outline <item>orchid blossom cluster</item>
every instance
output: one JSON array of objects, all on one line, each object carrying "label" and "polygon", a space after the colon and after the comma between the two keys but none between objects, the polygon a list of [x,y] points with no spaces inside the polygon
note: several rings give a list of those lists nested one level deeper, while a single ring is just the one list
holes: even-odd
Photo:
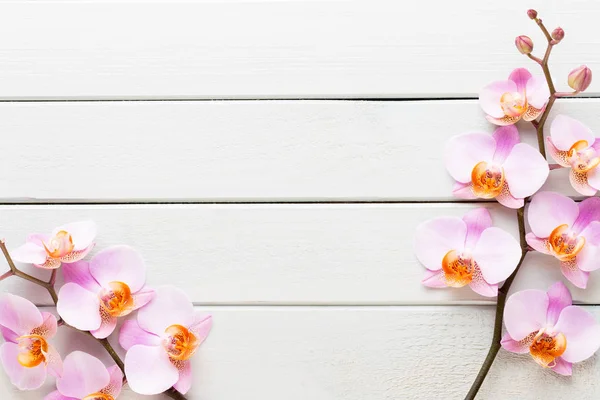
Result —
[{"label": "orchid blossom cluster", "polygon": [[[600,139],[583,123],[565,115],[557,115],[552,119],[549,136],[544,140],[543,129],[551,108],[557,98],[573,95],[583,91],[590,85],[592,73],[583,65],[570,73],[566,81],[574,92],[556,92],[548,66],[550,51],[564,38],[564,32],[560,27],[549,33],[535,11],[530,9],[527,14],[541,29],[548,43],[543,60],[533,55],[533,42],[528,36],[518,36],[515,42],[517,49],[541,66],[544,75],[535,75],[523,67],[513,70],[508,77],[488,84],[480,92],[479,103],[488,121],[496,128],[491,132],[469,132],[452,137],[447,143],[444,155],[446,169],[455,182],[452,194],[461,199],[495,200],[503,206],[517,211],[519,238],[493,225],[489,207],[472,209],[461,217],[455,216],[438,217],[421,223],[415,231],[415,256],[426,269],[423,285],[433,288],[458,288],[466,286],[481,296],[498,297],[494,340],[488,356],[467,398],[474,398],[500,347],[514,353],[527,354],[539,365],[562,375],[572,375],[572,364],[590,358],[600,347],[600,325],[588,311],[572,304],[571,294],[563,282],[556,282],[546,291],[526,290],[507,296],[509,288],[528,251],[536,251],[547,255],[548,268],[560,268],[565,279],[575,287],[585,289],[593,271],[600,269],[600,198],[593,197],[577,202],[564,195],[550,191],[540,191],[552,169],[569,168],[571,186],[581,195],[592,196],[600,189]],[[537,132],[538,149],[522,142],[517,124],[532,124]],[[545,144],[556,164],[551,166],[546,160]],[[525,231],[525,205],[530,231]],[[500,341],[503,319],[507,332]]]},{"label": "orchid blossom cluster", "polygon": [[[0,361],[12,384],[21,390],[33,390],[41,387],[49,375],[56,379],[56,390],[46,395],[45,400],[114,400],[119,396],[123,384],[127,383],[134,392],[147,395],[164,393],[175,399],[184,399],[192,384],[191,359],[211,331],[212,319],[210,315],[197,312],[184,292],[172,286],[146,287],[146,265],[141,255],[131,247],[122,245],[108,247],[98,252],[89,260],[85,259],[95,246],[96,224],[89,220],[58,226],[50,235],[34,234],[28,236],[25,243],[9,253],[2,240],[0,246],[10,267],[0,280],[13,276],[24,278],[45,288],[53,298],[59,319],[52,313],[40,310],[28,299],[9,293],[0,294],[0,332],[5,341],[0,348]],[[101,343],[115,361],[114,365],[105,366],[99,359],[83,351],[74,351],[62,358],[53,343],[59,326],[66,326],[89,334]],[[43,281],[17,269],[13,261],[31,264],[40,269],[51,270],[50,281]],[[118,331],[119,343],[125,352],[124,363],[106,338]],[[56,274],[60,267],[65,282],[57,293],[55,287]],[[123,319],[120,330],[116,326]]]}]

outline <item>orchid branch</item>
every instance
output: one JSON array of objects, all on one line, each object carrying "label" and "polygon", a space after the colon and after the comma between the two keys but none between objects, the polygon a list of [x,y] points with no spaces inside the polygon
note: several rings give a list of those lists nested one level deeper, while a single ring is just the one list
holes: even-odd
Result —
[{"label": "orchid branch", "polygon": [[[47,290],[52,299],[55,306],[58,304],[58,297],[54,287],[57,273],[57,269],[52,270],[51,276],[48,281],[44,281],[22,271],[17,268],[9,253],[4,240],[0,240],[0,248],[10,268],[10,270],[0,276],[0,281],[12,276],[16,276],[31,282],[40,286]],[[93,338],[102,345],[125,376],[124,363],[107,339],[100,339],[95,337],[88,331],[82,331],[66,323],[61,318],[58,322],[58,326],[65,326],[87,335]],[[172,387],[166,391],[162,393],[175,400],[186,400],[186,397]]]},{"label": "orchid branch", "polygon": [[[474,400],[490,369],[501,346],[503,319],[508,292],[524,260],[527,253],[531,250],[526,241],[526,237],[524,215],[524,206],[517,210],[517,217],[519,232],[519,237],[522,254],[518,264],[516,268],[498,291],[495,319],[492,341],[487,355],[474,382],[464,400]],[[548,102],[539,120],[530,121],[536,129],[538,142],[538,149],[542,156],[546,158],[543,130],[552,107],[557,97],[561,97],[565,95],[564,93],[557,93],[553,83],[548,64],[551,51],[554,45],[558,44],[564,36],[564,31],[560,28],[555,29],[551,35],[543,24],[541,19],[537,18],[537,13],[533,10],[529,10],[528,15],[535,21],[542,31],[548,42],[544,57],[542,60],[530,54],[531,49],[526,55],[537,63],[541,65],[550,93]],[[523,47],[529,44],[525,43],[517,43],[517,48],[522,52]],[[529,199],[525,199],[526,204]]]}]

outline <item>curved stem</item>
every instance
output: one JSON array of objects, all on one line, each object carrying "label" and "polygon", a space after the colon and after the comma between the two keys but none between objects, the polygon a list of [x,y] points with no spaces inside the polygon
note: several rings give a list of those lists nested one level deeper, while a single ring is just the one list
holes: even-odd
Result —
[{"label": "curved stem", "polygon": [[[36,284],[46,289],[52,299],[55,307],[58,301],[58,297],[54,286],[56,278],[57,269],[52,270],[51,276],[48,281],[44,281],[26,273],[18,269],[15,265],[8,251],[4,240],[0,240],[0,248],[10,268],[8,272],[0,276],[0,281],[11,276],[16,276]],[[88,331],[82,331],[68,324],[63,320],[61,318],[58,322],[58,326],[66,326],[94,338],[97,342],[101,344],[121,370],[125,377],[124,363],[107,339],[99,339],[95,337]],[[172,387],[163,393],[167,396],[176,400],[186,400],[186,397]]]}]

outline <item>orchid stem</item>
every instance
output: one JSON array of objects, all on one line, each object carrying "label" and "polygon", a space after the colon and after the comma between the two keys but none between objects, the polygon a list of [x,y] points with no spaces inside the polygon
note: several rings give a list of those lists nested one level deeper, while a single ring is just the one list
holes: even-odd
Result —
[{"label": "orchid stem", "polygon": [[[28,274],[18,269],[14,263],[8,251],[4,240],[0,240],[0,248],[10,268],[10,270],[0,276],[0,281],[11,276],[16,276],[29,281],[42,287],[45,288],[51,297],[55,306],[58,304],[58,297],[54,286],[58,269],[53,269],[51,275],[48,281],[44,281]],[[58,322],[58,326],[65,326],[80,332],[94,338],[97,342],[101,344],[121,370],[125,377],[124,363],[107,339],[100,339],[95,337],[88,331],[82,331],[68,324],[61,318]],[[186,400],[186,397],[172,387],[163,393],[167,396],[176,400]]]},{"label": "orchid stem", "polygon": [[487,355],[474,382],[464,400],[474,400],[490,369],[501,346],[501,341],[503,321],[503,316],[508,292],[529,250],[525,237],[524,206],[517,210],[517,217],[519,228],[519,232],[520,242],[522,250],[522,254],[518,264],[514,271],[505,282],[503,286],[498,290],[498,294],[495,315],[495,319],[492,342]]},{"label": "orchid stem", "polygon": [[[487,355],[483,363],[477,376],[464,400],[474,400],[490,369],[501,346],[501,341],[504,310],[509,290],[524,260],[526,255],[531,249],[527,244],[524,217],[524,206],[517,210],[517,218],[519,230],[519,237],[522,254],[519,262],[515,270],[509,277],[498,291],[494,328],[492,341]],[[551,50],[556,43],[553,42],[552,38],[540,19],[536,18],[536,22],[548,40],[548,46],[544,58],[540,64],[542,67],[548,86],[550,93],[550,97],[545,109],[538,121],[531,121],[537,132],[538,145],[539,151],[545,159],[546,158],[543,131],[545,123],[556,98],[562,94],[557,94],[549,71],[548,62]],[[536,57],[530,56],[535,61],[539,63],[539,61]],[[525,199],[525,204],[529,200]]]}]

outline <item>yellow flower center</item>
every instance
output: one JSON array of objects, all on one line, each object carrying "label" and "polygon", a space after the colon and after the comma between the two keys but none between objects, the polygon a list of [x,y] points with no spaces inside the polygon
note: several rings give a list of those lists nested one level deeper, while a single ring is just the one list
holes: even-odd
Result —
[{"label": "yellow flower center", "polygon": [[72,252],[74,248],[74,246],[71,235],[65,231],[59,231],[55,236],[50,239],[48,243],[42,243],[49,257],[54,258],[59,258],[64,256]]},{"label": "yellow flower center", "polygon": [[530,347],[530,353],[534,360],[541,366],[546,368],[553,367],[555,359],[563,354],[566,349],[567,344],[566,337],[561,333],[554,336],[550,336],[544,333],[543,328],[535,337]]},{"label": "yellow flower center", "polygon": [[82,400],[114,400],[114,399],[111,395],[99,392],[97,393],[91,394],[83,398]]},{"label": "yellow flower center", "polygon": [[167,337],[163,342],[163,346],[167,352],[171,359],[182,361],[189,359],[195,352],[199,346],[199,342],[193,333],[183,326],[176,324],[168,327],[165,331]]},{"label": "yellow flower center", "polygon": [[589,171],[600,164],[600,158],[594,149],[588,146],[588,141],[582,140],[575,143],[567,152],[567,160],[574,170],[581,173]]},{"label": "yellow flower center", "polygon": [[569,227],[566,223],[555,228],[551,233],[548,239],[550,245],[556,257],[557,258],[562,261],[567,261],[573,259],[583,248],[585,244],[585,238],[581,236],[576,236],[573,232],[569,230]]},{"label": "yellow flower center", "polygon": [[494,198],[499,195],[502,191],[505,180],[504,173],[502,167],[490,164],[482,161],[477,164],[473,169],[471,175],[473,192],[477,197],[487,199]]},{"label": "yellow flower center", "polygon": [[134,309],[134,300],[131,294],[131,291],[128,285],[122,282],[114,281],[109,283],[110,290],[104,290],[100,295],[100,303],[101,311],[105,311],[109,315],[113,317],[120,317],[128,314]]},{"label": "yellow flower center", "polygon": [[455,287],[462,287],[470,283],[473,279],[473,275],[475,271],[475,261],[468,255],[460,254],[455,250],[450,250],[444,257],[442,261],[442,270],[444,274],[446,283],[448,286]]},{"label": "yellow flower center", "polygon": [[46,361],[46,355],[48,351],[48,344],[42,336],[31,334],[33,335],[25,335],[17,338],[17,342],[19,350],[17,357],[18,362],[24,367],[29,368],[35,367]]},{"label": "yellow flower center", "polygon": [[505,92],[501,97],[500,101],[503,112],[508,116],[513,117],[521,116],[527,109],[528,105],[526,97],[521,94],[517,92]]}]

